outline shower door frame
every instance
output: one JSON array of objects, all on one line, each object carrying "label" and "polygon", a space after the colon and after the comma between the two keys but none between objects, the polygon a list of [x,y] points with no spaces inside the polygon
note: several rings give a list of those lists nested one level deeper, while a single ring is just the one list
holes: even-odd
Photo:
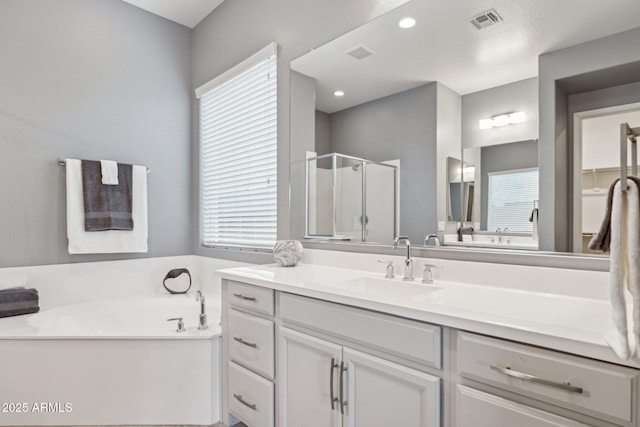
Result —
[{"label": "shower door frame", "polygon": [[306,158],[305,171],[305,238],[312,238],[329,237],[329,236],[315,235],[309,234],[309,195],[310,191],[309,166],[310,162],[325,158],[331,158],[332,170],[332,181],[331,185],[332,197],[332,237],[336,237],[337,231],[336,186],[337,178],[337,157],[362,163],[362,177],[361,181],[362,189],[361,241],[361,243],[366,243],[366,188],[366,173],[368,164],[374,164],[393,169],[393,232],[394,238],[398,236],[399,231],[398,216],[399,204],[398,195],[398,168],[397,166],[338,153],[330,153],[328,154]]}]

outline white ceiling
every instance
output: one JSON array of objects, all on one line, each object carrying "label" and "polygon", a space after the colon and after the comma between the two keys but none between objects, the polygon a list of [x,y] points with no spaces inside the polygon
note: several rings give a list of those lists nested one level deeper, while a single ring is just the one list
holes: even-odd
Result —
[{"label": "white ceiling", "polygon": [[221,4],[223,0],[122,0],[128,3],[147,11],[188,27],[193,28],[216,8]]},{"label": "white ceiling", "polygon": [[[292,61],[292,69],[317,79],[316,108],[329,113],[437,80],[462,95],[536,76],[538,72],[538,55],[637,27],[640,23],[640,1],[634,0],[412,0],[377,19]],[[492,8],[496,9],[505,21],[482,30],[476,30],[467,20]],[[363,45],[377,53],[358,61],[343,53],[356,45]],[[399,29],[397,22],[407,16],[415,17],[417,25],[411,29]],[[332,95],[338,89],[345,91],[345,96],[338,98]]]}]

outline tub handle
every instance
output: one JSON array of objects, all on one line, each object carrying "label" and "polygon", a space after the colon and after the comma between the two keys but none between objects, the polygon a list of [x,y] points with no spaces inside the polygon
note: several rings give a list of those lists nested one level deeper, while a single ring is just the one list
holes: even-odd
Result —
[{"label": "tub handle", "polygon": [[178,321],[176,332],[183,332],[186,330],[184,326],[183,318],[181,317],[177,318],[170,318],[166,320],[169,321]]}]

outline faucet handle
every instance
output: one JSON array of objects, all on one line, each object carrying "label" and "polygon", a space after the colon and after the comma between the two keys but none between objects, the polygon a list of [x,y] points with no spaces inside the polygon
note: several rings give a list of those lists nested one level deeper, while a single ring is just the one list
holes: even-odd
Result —
[{"label": "faucet handle", "polygon": [[166,320],[169,321],[178,321],[176,332],[183,332],[186,330],[184,326],[183,318],[181,317],[177,318],[170,318]]},{"label": "faucet handle", "polygon": [[444,267],[440,265],[424,264],[422,284],[423,283],[429,284],[433,283],[432,270],[432,269],[437,268],[444,268]]},{"label": "faucet handle", "polygon": [[393,261],[391,260],[378,260],[379,263],[385,263],[387,264],[386,269],[386,273],[385,278],[395,278]]}]

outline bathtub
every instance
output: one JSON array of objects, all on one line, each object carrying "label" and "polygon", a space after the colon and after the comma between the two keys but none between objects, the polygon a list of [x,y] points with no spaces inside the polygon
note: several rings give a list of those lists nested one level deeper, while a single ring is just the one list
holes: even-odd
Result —
[{"label": "bathtub", "polygon": [[[220,303],[209,297],[206,307],[210,329],[202,331],[196,330],[200,306],[193,295],[159,295],[111,299],[57,307],[31,315],[0,319],[0,379],[0,425],[161,425],[182,424],[211,425],[219,421]],[[186,332],[176,333],[177,322],[167,322],[167,318],[184,317]]]},{"label": "bathtub", "polygon": [[[27,319],[27,325],[34,328],[34,332],[46,335],[101,337],[101,338],[116,337],[154,338],[161,337],[180,339],[192,339],[196,337],[210,337],[214,334],[220,334],[220,306],[218,301],[210,301],[206,298],[206,311],[210,329],[203,331],[197,330],[198,320],[200,312],[200,304],[191,293],[187,295],[166,295],[151,297],[118,298],[59,307],[34,314]],[[184,333],[176,333],[177,321],[170,322],[166,319],[182,317],[186,328]]]}]

